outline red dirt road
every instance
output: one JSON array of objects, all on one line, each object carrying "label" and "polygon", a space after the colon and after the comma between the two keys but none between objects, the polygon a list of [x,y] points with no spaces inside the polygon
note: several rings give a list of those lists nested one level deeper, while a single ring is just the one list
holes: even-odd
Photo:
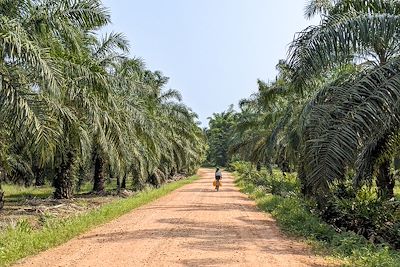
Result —
[{"label": "red dirt road", "polygon": [[198,172],[202,178],[193,183],[185,186],[156,201],[95,229],[58,247],[21,261],[18,266],[253,266],[329,266],[324,260],[313,255],[307,246],[283,236],[270,216],[257,210],[253,201],[250,200],[234,186],[232,177],[225,173],[222,181],[223,185],[219,193],[212,189],[213,171],[203,169]]}]

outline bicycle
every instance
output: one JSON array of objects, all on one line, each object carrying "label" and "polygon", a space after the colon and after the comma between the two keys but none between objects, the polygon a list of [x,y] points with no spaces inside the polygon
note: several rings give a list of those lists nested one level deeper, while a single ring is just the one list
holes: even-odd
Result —
[{"label": "bicycle", "polygon": [[222,185],[219,179],[215,179],[217,180],[214,180],[213,184],[217,192],[218,191],[219,191],[220,186]]}]

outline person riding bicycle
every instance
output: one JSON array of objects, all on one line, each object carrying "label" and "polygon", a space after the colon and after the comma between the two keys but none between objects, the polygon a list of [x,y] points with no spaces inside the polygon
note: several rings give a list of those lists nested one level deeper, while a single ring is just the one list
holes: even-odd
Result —
[{"label": "person riding bicycle", "polygon": [[216,168],[215,177],[216,180],[220,180],[222,178],[222,174],[219,168]]},{"label": "person riding bicycle", "polygon": [[220,181],[222,177],[222,173],[219,168],[217,168],[215,174],[216,186],[215,186],[217,191],[219,191]]}]

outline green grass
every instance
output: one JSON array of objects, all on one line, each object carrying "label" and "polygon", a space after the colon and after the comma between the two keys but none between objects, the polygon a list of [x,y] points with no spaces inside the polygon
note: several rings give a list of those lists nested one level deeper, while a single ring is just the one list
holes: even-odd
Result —
[{"label": "green grass", "polygon": [[[50,197],[54,193],[54,188],[49,185],[45,185],[41,187],[37,187],[33,186],[27,187],[19,185],[9,184],[5,184],[1,186],[5,194],[5,202],[15,202],[22,201],[28,198],[38,198],[42,199]],[[76,195],[91,193],[93,186],[93,182],[86,182],[81,186],[81,190],[78,192],[76,192]],[[116,181],[112,180],[114,181],[110,183],[105,183],[105,191],[110,192],[117,188]]]},{"label": "green grass", "polygon": [[[93,182],[85,182],[81,187],[79,192],[76,192],[76,194],[86,194],[92,192],[93,186]],[[117,184],[116,179],[114,179],[110,182],[105,182],[105,190],[106,192],[110,192],[116,190],[117,186]]]},{"label": "green grass", "polygon": [[192,182],[199,178],[196,176],[168,184],[156,189],[144,191],[130,198],[124,199],[119,199],[87,213],[79,215],[63,220],[51,219],[46,222],[42,230],[33,230],[27,221],[20,221],[15,228],[10,228],[5,231],[0,233],[0,266],[7,266],[22,258],[61,244],[80,234],[100,225],[110,221],[136,208],[168,194],[176,189]]},{"label": "green grass", "polygon": [[49,186],[37,187],[27,187],[15,185],[10,185],[6,184],[1,186],[5,194],[5,200],[13,202],[21,200],[28,198],[46,198],[52,195],[52,194],[54,190],[53,188]]},{"label": "green grass", "polygon": [[394,194],[396,198],[396,199],[400,200],[400,188],[399,181],[396,181],[396,185],[394,189]]},{"label": "green grass", "polygon": [[324,254],[338,259],[343,261],[343,266],[369,266],[373,267],[378,266],[386,267],[400,266],[400,253],[390,249],[386,246],[373,245],[362,237],[352,232],[347,232],[337,233],[333,228],[311,213],[307,208],[306,201],[297,196],[284,197],[265,193],[254,185],[239,178],[236,182],[243,192],[249,195],[254,199],[261,210],[271,213],[276,220],[280,228],[286,233],[292,236],[299,237],[306,240]]}]

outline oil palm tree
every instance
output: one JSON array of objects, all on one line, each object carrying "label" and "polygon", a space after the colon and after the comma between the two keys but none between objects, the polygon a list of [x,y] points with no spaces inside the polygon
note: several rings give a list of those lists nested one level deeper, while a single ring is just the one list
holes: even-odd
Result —
[{"label": "oil palm tree", "polygon": [[291,75],[291,71],[286,62],[281,60],[277,65],[278,75],[275,81],[271,82],[265,82],[258,79],[258,92],[254,94],[248,99],[241,100],[241,111],[238,115],[238,122],[235,126],[235,133],[231,143],[230,152],[239,155],[242,159],[247,160],[255,164],[265,164],[270,167],[272,163],[276,164],[285,172],[290,170],[297,165],[298,161],[300,114],[308,96],[299,94],[293,87],[290,79]]},{"label": "oil palm tree", "polygon": [[209,128],[206,133],[208,139],[209,147],[208,155],[207,156],[209,164],[219,166],[226,166],[229,161],[229,156],[228,152],[230,140],[233,134],[234,126],[236,122],[236,112],[231,105],[227,110],[221,113],[214,113],[213,115],[209,120]]},{"label": "oil palm tree", "polygon": [[[110,22],[110,15],[99,0],[54,1],[50,0],[5,0],[0,2],[0,106],[0,185],[5,178],[33,176],[25,181],[32,182],[34,173],[41,173],[43,169],[52,168],[55,198],[70,198],[73,194],[73,185],[78,165],[82,175],[85,163],[89,161],[94,169],[94,192],[104,191],[104,170],[106,165],[118,179],[127,177],[131,173],[136,184],[152,181],[162,182],[175,172],[192,172],[199,164],[204,154],[205,144],[202,133],[196,122],[196,115],[181,102],[181,96],[177,91],[164,89],[168,79],[161,72],[148,70],[139,58],[128,59],[128,42],[122,34],[111,33],[99,39],[97,31]],[[3,195],[0,188],[0,204]]]},{"label": "oil palm tree", "polygon": [[[396,1],[375,0],[371,1],[343,1],[330,2],[323,10],[326,14],[319,25],[310,27],[298,35],[291,47],[289,62],[293,72],[294,85],[302,91],[319,88],[318,81],[336,72],[332,70],[351,64],[356,65],[349,74],[335,79],[321,89],[305,110],[303,134],[303,163],[300,169],[299,175],[308,192],[328,189],[329,182],[344,178],[347,168],[353,166],[358,158],[358,172],[355,183],[357,184],[364,179],[371,180],[372,174],[376,173],[380,195],[392,196],[394,182],[389,171],[391,158],[382,159],[380,155],[385,153],[385,145],[397,131],[398,125],[396,105],[398,87],[396,74],[399,51],[398,31],[400,20],[399,12],[400,4]],[[369,162],[372,167],[367,170],[362,162]]]}]

